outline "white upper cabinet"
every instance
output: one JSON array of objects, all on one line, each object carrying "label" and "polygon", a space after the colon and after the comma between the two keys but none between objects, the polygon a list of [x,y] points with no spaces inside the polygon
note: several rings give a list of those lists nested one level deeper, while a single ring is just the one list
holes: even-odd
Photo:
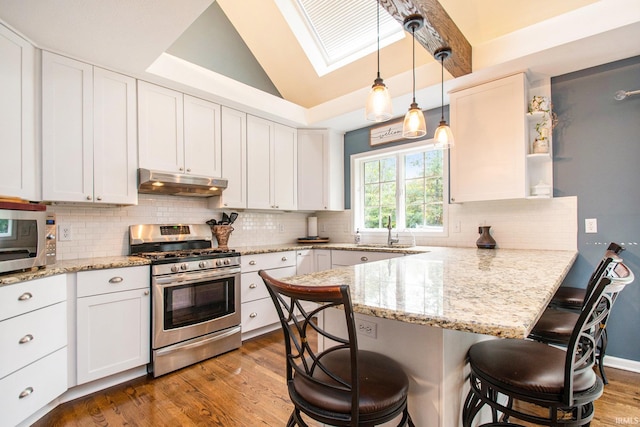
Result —
[{"label": "white upper cabinet", "polygon": [[450,200],[455,203],[486,200],[515,199],[528,197],[527,162],[528,135],[526,113],[526,78],[524,74],[517,74],[451,93],[450,98],[450,111],[452,132],[455,136],[455,145],[450,151]]},{"label": "white upper cabinet", "polygon": [[344,154],[343,135],[327,130],[319,130],[299,129],[298,134],[298,210],[344,210]]},{"label": "white upper cabinet", "polygon": [[221,152],[220,105],[184,94],[176,91],[142,81],[138,81],[139,147],[139,167],[148,169],[213,177],[221,177]]},{"label": "white upper cabinet", "polygon": [[220,196],[211,198],[211,208],[228,208],[243,209],[247,207],[247,180],[246,173],[247,151],[247,131],[246,127],[247,119],[247,114],[233,109],[222,106],[221,111],[222,177],[228,180],[228,186]]},{"label": "white upper cabinet", "polygon": [[136,171],[136,102],[135,79],[105,70],[99,69],[87,64],[47,52],[42,53],[43,200],[52,201],[89,202],[117,204],[137,204]]},{"label": "white upper cabinet", "polygon": [[259,209],[297,210],[297,129],[249,115],[247,119],[247,208]]},{"label": "white upper cabinet", "polygon": [[0,194],[32,200],[40,200],[40,163],[36,155],[34,95],[34,83],[35,79],[34,62],[35,50],[31,44],[0,24],[0,142],[2,149],[2,156],[0,156]]}]

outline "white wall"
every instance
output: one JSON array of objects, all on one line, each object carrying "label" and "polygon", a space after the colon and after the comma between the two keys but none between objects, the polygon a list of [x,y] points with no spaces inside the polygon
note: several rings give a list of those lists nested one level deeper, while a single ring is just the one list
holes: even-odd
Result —
[{"label": "white wall", "polygon": [[[492,234],[500,248],[555,249],[576,249],[577,236],[577,199],[573,197],[546,200],[521,200],[469,203],[449,206],[449,222],[451,231],[456,221],[460,221],[460,232],[452,232],[446,237],[416,239],[418,245],[473,247],[478,237],[477,225],[492,225]],[[212,218],[221,219],[222,211],[209,209],[207,199],[185,197],[141,195],[137,206],[114,207],[104,207],[80,204],[64,204],[49,206],[48,210],[55,213],[58,225],[72,226],[72,241],[58,241],[58,260],[95,257],[127,255],[129,251],[128,234],[128,225],[154,223],[203,223]],[[307,236],[306,219],[309,213],[297,213],[241,211],[229,241],[229,248],[294,243],[298,237]],[[332,242],[352,243],[351,211],[337,212],[317,212],[320,235],[330,237]],[[381,242],[387,238],[383,232],[380,236]],[[406,241],[407,236],[400,233],[402,241]]]}]

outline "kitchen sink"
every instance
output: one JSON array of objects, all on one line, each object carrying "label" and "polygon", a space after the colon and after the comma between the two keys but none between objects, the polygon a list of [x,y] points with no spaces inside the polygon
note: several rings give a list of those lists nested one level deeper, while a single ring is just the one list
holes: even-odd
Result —
[{"label": "kitchen sink", "polygon": [[356,247],[369,248],[374,248],[401,249],[410,248],[414,247],[414,245],[404,244],[394,244],[390,245],[386,244],[371,244],[361,243],[356,245],[358,246]]}]

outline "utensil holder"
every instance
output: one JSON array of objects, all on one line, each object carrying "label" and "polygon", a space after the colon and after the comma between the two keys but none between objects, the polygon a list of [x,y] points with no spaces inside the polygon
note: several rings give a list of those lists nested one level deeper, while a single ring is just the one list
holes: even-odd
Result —
[{"label": "utensil holder", "polygon": [[215,225],[211,227],[213,233],[217,240],[218,244],[218,248],[222,250],[229,250],[228,245],[228,241],[229,237],[234,229],[231,225]]}]

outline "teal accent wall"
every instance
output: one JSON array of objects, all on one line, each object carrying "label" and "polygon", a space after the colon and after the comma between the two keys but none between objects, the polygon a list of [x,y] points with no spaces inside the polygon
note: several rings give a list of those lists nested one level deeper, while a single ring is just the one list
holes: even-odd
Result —
[{"label": "teal accent wall", "polygon": [[[350,159],[351,155],[404,144],[432,138],[442,116],[441,108],[435,109],[424,111],[427,127],[427,135],[421,139],[405,139],[400,141],[384,144],[371,147],[369,143],[369,132],[372,127],[384,126],[384,123],[375,123],[374,125],[348,132],[344,136],[344,158],[345,188],[344,192],[345,196],[345,209],[351,209],[351,168]],[[444,114],[445,120],[449,121],[449,105],[444,106]],[[403,120],[403,116],[402,117],[389,121]]]},{"label": "teal accent wall", "polygon": [[[610,242],[622,243],[626,249],[621,255],[636,275],[636,280],[619,295],[610,318],[608,328],[609,341],[607,355],[640,361],[640,264],[640,96],[629,97],[622,101],[614,100],[614,93],[619,90],[631,91],[640,89],[640,56],[556,77],[551,82],[552,100],[559,122],[554,131],[554,196],[578,196],[578,258],[564,284],[583,287]],[[597,234],[585,234],[584,218],[597,218]]]},{"label": "teal accent wall", "polygon": [[214,2],[173,44],[166,52],[170,54],[276,96],[282,97],[277,89],[231,23],[218,4]]}]

